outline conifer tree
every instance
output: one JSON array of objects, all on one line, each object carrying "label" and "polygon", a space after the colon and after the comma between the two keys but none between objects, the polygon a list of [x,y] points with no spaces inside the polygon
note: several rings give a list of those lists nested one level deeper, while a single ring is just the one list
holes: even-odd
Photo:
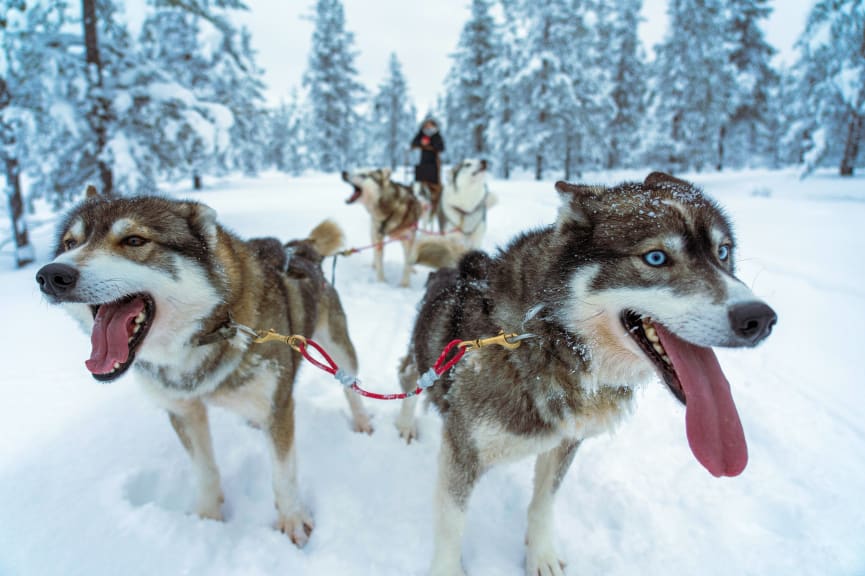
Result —
[{"label": "conifer tree", "polygon": [[490,148],[488,130],[492,120],[492,100],[497,80],[495,65],[501,54],[501,48],[498,42],[499,30],[491,15],[492,0],[471,0],[471,17],[463,28],[448,78],[445,122],[450,128],[448,135],[448,147],[452,158],[456,160],[466,157],[481,157],[489,154]]},{"label": "conifer tree", "polygon": [[723,134],[730,113],[733,76],[728,44],[723,41],[727,22],[723,2],[719,0],[670,0],[668,7],[669,27],[665,40],[656,50],[653,97],[653,115],[658,131],[654,145],[646,157],[649,162],[669,170],[679,171],[693,169],[722,168]]},{"label": "conifer tree", "polygon": [[770,62],[776,51],[766,41],[760,23],[768,18],[772,10],[767,0],[728,0],[729,17],[728,32],[728,41],[731,49],[730,56],[734,76],[731,112],[725,131],[724,146],[725,153],[721,163],[736,166],[771,163],[776,142],[772,140],[773,125],[772,98],[778,92],[780,77]]},{"label": "conifer tree", "polygon": [[407,83],[401,65],[395,53],[392,53],[389,61],[388,76],[384,79],[372,101],[367,131],[370,136],[368,147],[372,165],[389,167],[393,170],[406,161],[408,149],[416,127],[416,109],[409,96]]},{"label": "conifer tree", "polygon": [[363,87],[357,79],[357,72],[354,61],[356,55],[353,34],[346,29],[344,10],[341,0],[316,0],[310,57],[303,81],[308,93],[310,108],[307,129],[307,140],[312,161],[320,170],[333,171],[344,169],[358,157],[358,139],[355,131],[359,124],[359,115],[356,109],[364,92]]},{"label": "conifer tree", "polygon": [[805,29],[797,44],[800,55],[794,70],[797,80],[799,95],[804,101],[800,121],[792,127],[799,135],[792,140],[807,139],[809,148],[804,156],[806,173],[821,165],[837,163],[841,176],[852,176],[858,161],[859,151],[865,131],[862,124],[865,119],[865,4],[860,0],[819,0],[810,12]]}]

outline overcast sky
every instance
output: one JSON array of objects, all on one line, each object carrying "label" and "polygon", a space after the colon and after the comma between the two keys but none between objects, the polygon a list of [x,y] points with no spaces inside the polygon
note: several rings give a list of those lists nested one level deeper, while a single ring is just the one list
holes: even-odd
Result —
[{"label": "overcast sky", "polygon": [[[436,101],[451,63],[450,56],[457,44],[461,29],[468,17],[470,0],[344,0],[348,29],[355,34],[355,43],[359,53],[356,62],[361,81],[369,88],[375,89],[385,75],[390,52],[396,52],[403,65],[411,93],[420,114],[426,112]],[[253,34],[253,43],[258,52],[258,64],[266,70],[265,79],[269,87],[268,98],[272,104],[287,97],[293,86],[299,86],[306,64],[313,25],[310,17],[313,12],[314,0],[245,0],[251,10],[242,18]],[[780,51],[780,58],[789,64],[792,60],[794,43],[803,29],[807,13],[816,0],[775,0],[775,9],[766,27],[767,40]],[[644,22],[639,31],[648,48],[662,40],[666,29],[666,0],[644,0]]]}]

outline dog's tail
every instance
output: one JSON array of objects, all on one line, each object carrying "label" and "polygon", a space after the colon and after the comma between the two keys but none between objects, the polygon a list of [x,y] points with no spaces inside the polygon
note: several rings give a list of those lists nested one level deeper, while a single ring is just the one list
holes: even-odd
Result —
[{"label": "dog's tail", "polygon": [[412,259],[413,263],[426,265],[437,269],[449,267],[455,267],[462,256],[468,250],[463,243],[451,238],[438,236],[425,236],[418,239],[414,246]]},{"label": "dog's tail", "polygon": [[337,223],[332,220],[327,219],[318,224],[310,233],[308,239],[316,251],[323,256],[330,256],[334,254],[343,246],[345,239],[343,231]]}]

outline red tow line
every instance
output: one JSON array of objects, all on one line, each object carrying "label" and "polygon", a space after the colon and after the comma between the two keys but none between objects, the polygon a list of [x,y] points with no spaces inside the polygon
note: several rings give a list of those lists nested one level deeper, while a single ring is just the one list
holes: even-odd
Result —
[{"label": "red tow line", "polygon": [[[419,378],[416,389],[409,392],[393,394],[380,394],[363,389],[357,377],[341,369],[326,351],[317,342],[299,335],[284,336],[271,330],[255,338],[252,342],[259,343],[274,341],[286,343],[313,365],[330,374],[342,384],[363,396],[379,400],[400,400],[418,395],[434,384],[437,378],[457,364],[468,350],[472,350],[492,344],[496,344],[512,350],[518,347],[522,339],[533,336],[529,334],[522,335],[501,333],[494,337],[465,341],[457,339],[449,341],[432,367]],[[323,361],[310,354],[309,346],[319,354]]]}]

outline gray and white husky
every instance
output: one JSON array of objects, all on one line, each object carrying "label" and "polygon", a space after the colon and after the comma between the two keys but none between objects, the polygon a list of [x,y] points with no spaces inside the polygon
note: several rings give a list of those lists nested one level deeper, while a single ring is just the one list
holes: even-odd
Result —
[{"label": "gray and white husky", "polygon": [[488,190],[486,181],[487,163],[484,159],[470,158],[458,163],[448,171],[440,205],[440,229],[446,233],[453,230],[458,234],[468,249],[480,249],[487,225],[487,210],[494,202],[494,197]]},{"label": "gray and white husky", "polygon": [[[432,575],[461,574],[461,548],[465,511],[474,485],[483,473],[496,464],[535,454],[535,488],[528,511],[526,573],[561,575],[563,566],[554,547],[553,498],[582,441],[615,427],[631,410],[637,387],[659,377],[686,408],[686,433],[693,455],[714,476],[740,475],[747,463],[746,441],[728,383],[711,347],[752,347],[765,340],[776,321],[776,313],[734,275],[735,244],[731,224],[717,205],[692,184],[662,173],[651,173],[643,183],[625,183],[612,188],[556,183],[562,202],[555,224],[520,235],[493,258],[477,251],[467,254],[456,269],[445,269],[432,273],[414,328],[408,355],[402,360],[399,375],[403,389],[412,390],[449,341],[494,335],[502,330],[532,335],[513,351],[491,346],[474,351],[437,381],[427,395],[445,417],[436,495]],[[397,426],[405,440],[415,438],[414,399],[404,402]]]},{"label": "gray and white husky", "polygon": [[[330,220],[315,227],[308,238],[284,245],[274,237],[244,241],[217,224],[215,211],[203,204],[156,197],[104,199],[91,186],[86,200],[72,210],[59,228],[55,259],[37,272],[37,280],[47,300],[66,309],[90,336],[93,350],[85,364],[97,381],[113,381],[131,369],[150,396],[168,412],[170,421],[192,461],[198,492],[197,513],[204,518],[221,519],[223,496],[208,424],[208,405],[230,409],[264,432],[272,457],[277,527],[299,545],[305,544],[314,525],[298,495],[293,386],[300,358],[288,347],[275,343],[254,345],[242,326],[313,336],[323,342],[348,369],[357,372],[357,355],[348,335],[347,322],[336,291],[325,281],[320,266],[323,256],[337,251],[343,239],[342,231]],[[357,394],[346,391],[356,431],[372,432],[369,418]]]}]

